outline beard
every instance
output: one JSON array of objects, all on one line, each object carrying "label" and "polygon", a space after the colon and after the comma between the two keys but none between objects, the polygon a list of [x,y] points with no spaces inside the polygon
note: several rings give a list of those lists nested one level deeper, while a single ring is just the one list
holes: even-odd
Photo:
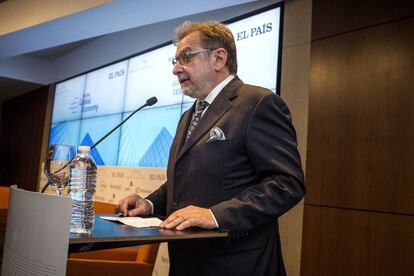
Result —
[{"label": "beard", "polygon": [[181,87],[181,90],[183,94],[192,98],[200,98],[200,95],[202,95],[202,92],[193,84],[189,85],[191,86]]},{"label": "beard", "polygon": [[181,89],[183,94],[192,98],[204,99],[210,92],[214,87],[215,86],[212,86],[213,81],[209,78],[208,79],[208,75],[203,75],[203,77],[188,78],[185,82],[180,84],[181,85]]}]

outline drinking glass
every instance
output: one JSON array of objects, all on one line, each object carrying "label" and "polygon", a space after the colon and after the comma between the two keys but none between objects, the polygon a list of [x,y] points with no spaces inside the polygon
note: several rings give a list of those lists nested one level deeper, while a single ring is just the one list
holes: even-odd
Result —
[{"label": "drinking glass", "polygon": [[50,145],[46,160],[44,171],[46,177],[48,181],[51,186],[55,187],[56,193],[59,197],[62,193],[62,190],[69,184],[70,180],[70,163],[74,158],[76,154],[76,146],[57,144]]}]

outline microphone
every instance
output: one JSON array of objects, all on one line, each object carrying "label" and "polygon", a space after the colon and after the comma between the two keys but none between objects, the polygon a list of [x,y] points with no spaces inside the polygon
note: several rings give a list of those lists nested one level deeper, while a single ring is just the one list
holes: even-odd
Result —
[{"label": "microphone", "polygon": [[[121,126],[135,114],[135,113],[148,106],[151,106],[158,102],[158,100],[156,97],[152,97],[148,99],[147,99],[145,104],[139,107],[134,111],[126,118],[117,125],[105,135],[90,147],[91,151],[94,148],[102,141],[111,134],[118,128]],[[72,161],[74,157],[68,163],[58,170],[55,172],[58,172],[62,170],[68,166]],[[44,193],[47,188],[50,184],[48,181],[41,191],[41,193]]]},{"label": "microphone", "polygon": [[155,104],[158,101],[156,97],[152,97],[148,99],[147,100],[146,102],[147,106],[151,106]]}]

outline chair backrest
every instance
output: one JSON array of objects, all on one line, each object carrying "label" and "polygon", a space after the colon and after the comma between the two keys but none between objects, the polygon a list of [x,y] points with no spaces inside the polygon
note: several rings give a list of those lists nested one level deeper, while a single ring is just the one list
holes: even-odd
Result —
[{"label": "chair backrest", "polygon": [[114,214],[116,210],[117,206],[117,205],[109,203],[98,201],[94,201],[94,205],[95,213],[98,214]]},{"label": "chair backrest", "polygon": [[154,243],[156,244],[152,244],[140,245],[138,248],[137,259],[135,260],[139,263],[145,263],[154,265],[156,261],[158,251],[159,247],[159,243]]},{"label": "chair backrest", "polygon": [[65,275],[69,238],[71,207],[72,202],[70,198],[62,196],[61,197],[20,190],[16,186],[12,186],[10,190],[10,196],[4,250],[3,255],[1,275],[5,276],[14,275]]},{"label": "chair backrest", "polygon": [[8,187],[0,186],[0,209],[6,209],[8,208],[9,196],[9,192],[10,188]]},{"label": "chair backrest", "polygon": [[7,217],[8,206],[9,198],[9,187],[0,186],[0,264],[1,262],[1,257],[3,254],[3,248],[4,244],[5,232]]}]

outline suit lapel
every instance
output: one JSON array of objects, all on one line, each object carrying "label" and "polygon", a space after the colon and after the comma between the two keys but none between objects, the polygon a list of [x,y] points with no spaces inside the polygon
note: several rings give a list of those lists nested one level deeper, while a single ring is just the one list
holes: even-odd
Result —
[{"label": "suit lapel", "polygon": [[187,129],[189,122],[191,119],[191,112],[188,112],[186,120],[181,124],[184,129],[177,134],[181,137],[180,145],[183,145],[181,149],[176,151],[176,156],[175,161],[177,161],[193,146],[203,137],[205,133],[209,131],[214,125],[233,105],[231,101],[233,98],[237,96],[238,89],[243,83],[236,76],[217,96],[209,107],[206,112],[201,119],[196,128],[192,131],[191,135],[188,140],[184,144]]}]

